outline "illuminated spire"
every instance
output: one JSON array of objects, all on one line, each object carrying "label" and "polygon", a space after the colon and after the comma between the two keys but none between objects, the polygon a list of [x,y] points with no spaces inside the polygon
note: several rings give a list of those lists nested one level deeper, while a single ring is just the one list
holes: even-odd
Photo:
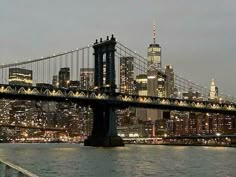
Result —
[{"label": "illuminated spire", "polygon": [[217,95],[217,89],[215,85],[214,79],[213,78],[211,82],[210,93],[210,99],[212,100],[216,99]]},{"label": "illuminated spire", "polygon": [[153,30],[153,44],[155,44],[156,40],[156,30],[155,19],[154,17]]},{"label": "illuminated spire", "polygon": [[211,86],[215,86],[214,78],[213,80],[212,78]]}]

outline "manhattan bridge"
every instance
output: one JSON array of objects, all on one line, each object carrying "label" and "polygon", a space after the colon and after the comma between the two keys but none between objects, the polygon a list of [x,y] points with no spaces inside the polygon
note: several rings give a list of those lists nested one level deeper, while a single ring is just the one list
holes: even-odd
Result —
[{"label": "manhattan bridge", "polygon": [[[154,71],[166,79],[167,85],[169,81],[164,68],[158,67],[152,65],[148,67],[148,60],[116,40],[113,35],[104,39],[96,40],[94,44],[79,48],[34,59],[26,59],[21,62],[10,63],[0,65],[0,98],[4,100],[17,100],[20,104],[25,104],[30,101],[34,102],[39,114],[44,113],[39,103],[48,102],[56,102],[62,105],[67,103],[79,105],[92,110],[93,118],[93,125],[91,134],[85,141],[85,145],[92,146],[119,146],[123,145],[122,138],[118,136],[117,132],[116,115],[116,110],[126,109],[130,107],[135,108],[144,108],[162,110],[196,112],[229,115],[236,116],[236,100],[235,98],[222,93],[218,95],[219,100],[209,100],[210,90],[175,74],[173,76],[173,88],[179,93],[187,92],[190,90],[195,93],[199,93],[201,99],[184,99],[177,95],[172,94],[160,96],[141,95],[136,92],[129,93],[121,91],[121,59],[125,59],[132,58],[133,73],[133,77],[145,74],[149,71]],[[81,80],[81,71],[87,69],[94,69],[94,81],[85,75]],[[58,78],[54,77],[59,73],[67,73]],[[23,80],[25,84],[20,84],[20,80]],[[22,71],[31,71],[26,74]],[[12,124],[7,126],[14,126],[14,120]],[[19,73],[14,75],[13,73]]]}]

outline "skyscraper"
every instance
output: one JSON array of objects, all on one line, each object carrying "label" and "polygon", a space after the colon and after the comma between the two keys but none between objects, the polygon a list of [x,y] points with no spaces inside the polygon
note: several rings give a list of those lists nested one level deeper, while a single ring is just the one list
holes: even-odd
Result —
[{"label": "skyscraper", "polygon": [[156,44],[156,31],[155,20],[154,18],[153,31],[153,43],[149,45],[148,49],[147,50],[148,66],[156,67],[157,68],[161,68],[161,48],[159,44]]},{"label": "skyscraper", "polygon": [[210,89],[210,93],[209,98],[210,100],[214,100],[218,98],[218,87],[216,87],[214,80],[213,78],[211,84]]},{"label": "skyscraper", "polygon": [[66,67],[67,68],[61,68],[59,72],[59,87],[68,87],[70,80],[70,68]]},{"label": "skyscraper", "polygon": [[166,95],[164,96],[169,97],[173,97],[174,95],[174,74],[173,67],[171,65],[167,65],[165,68],[166,81],[165,82],[165,91]]},{"label": "skyscraper", "polygon": [[92,89],[94,86],[94,68],[81,68],[80,71],[80,83],[81,89]]},{"label": "skyscraper", "polygon": [[121,57],[120,60],[120,91],[121,93],[134,94],[135,90],[134,83],[134,69],[133,62],[134,58],[132,57]]},{"label": "skyscraper", "polygon": [[[155,96],[164,97],[165,95],[165,74],[161,69],[161,48],[159,44],[156,44],[156,40],[155,21],[154,19],[153,30],[153,43],[149,45],[149,46],[147,50],[148,65],[147,78],[147,95],[150,96]],[[162,119],[163,115],[162,111],[158,110],[147,109],[147,118],[153,120],[151,121],[155,121],[157,119]]]},{"label": "skyscraper", "polygon": [[32,70],[25,69],[19,68],[9,68],[9,84],[22,85],[32,86],[32,82],[33,76]]},{"label": "skyscraper", "polygon": [[[147,96],[147,75],[145,74],[141,74],[136,76],[136,93],[140,96]],[[147,119],[147,110],[144,108],[136,108],[136,117],[140,120],[146,121]]]}]

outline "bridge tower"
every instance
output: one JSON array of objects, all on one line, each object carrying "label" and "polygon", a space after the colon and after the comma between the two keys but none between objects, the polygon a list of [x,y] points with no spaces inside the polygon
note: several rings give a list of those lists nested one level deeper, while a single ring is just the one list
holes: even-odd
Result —
[{"label": "bridge tower", "polygon": [[[114,95],[116,87],[115,80],[116,76],[115,75],[115,50],[116,40],[113,35],[109,40],[109,36],[104,42],[101,38],[99,43],[96,39],[96,41],[93,46],[94,50],[95,62],[95,71],[94,86],[98,92],[105,92],[111,97]],[[124,146],[123,140],[117,134],[116,124],[115,109],[109,105],[105,104],[93,106],[93,127],[92,134],[85,140],[84,145],[87,146],[102,146],[109,147],[120,146]]]}]

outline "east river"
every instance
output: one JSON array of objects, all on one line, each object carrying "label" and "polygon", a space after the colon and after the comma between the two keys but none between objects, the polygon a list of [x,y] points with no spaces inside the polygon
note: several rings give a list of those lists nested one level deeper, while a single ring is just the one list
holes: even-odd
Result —
[{"label": "east river", "polygon": [[126,145],[125,147],[113,148],[103,148],[85,147],[80,144],[0,144],[0,157],[18,165],[42,177],[78,177],[83,176],[87,177],[91,176],[98,177],[130,177],[141,177],[145,176],[172,177],[178,176],[185,177],[236,177],[236,148],[222,147],[194,147],[150,145]]}]

